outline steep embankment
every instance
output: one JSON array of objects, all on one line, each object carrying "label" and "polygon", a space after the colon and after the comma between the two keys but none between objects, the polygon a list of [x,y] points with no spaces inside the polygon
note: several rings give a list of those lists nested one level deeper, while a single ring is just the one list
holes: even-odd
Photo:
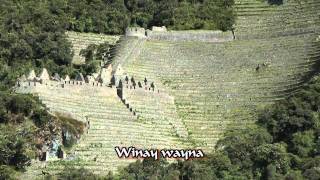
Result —
[{"label": "steep embankment", "polygon": [[196,140],[198,146],[207,149],[212,149],[222,132],[227,128],[242,128],[246,123],[251,123],[255,116],[256,109],[288,96],[303,84],[315,72],[320,48],[316,41],[319,30],[319,2],[313,0],[300,4],[293,2],[286,2],[280,6],[273,6],[253,0],[237,1],[236,5],[238,17],[235,33],[236,41],[221,43],[189,42],[177,42],[149,40],[144,43],[138,55],[122,64],[123,71],[138,78],[148,77],[167,86],[170,92],[174,97],[179,116],[183,119],[192,138]]}]

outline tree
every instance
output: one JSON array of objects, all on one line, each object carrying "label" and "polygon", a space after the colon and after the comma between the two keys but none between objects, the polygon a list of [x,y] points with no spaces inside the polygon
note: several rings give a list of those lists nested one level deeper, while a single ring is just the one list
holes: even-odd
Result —
[{"label": "tree", "polygon": [[313,169],[308,169],[303,173],[303,177],[310,180],[315,180],[320,179],[320,170],[317,168],[311,168]]},{"label": "tree", "polygon": [[87,63],[94,61],[96,58],[95,53],[96,55],[97,47],[95,44],[90,44],[86,49],[82,49],[80,52],[80,55],[84,57],[85,57],[86,64]]},{"label": "tree", "polygon": [[17,114],[19,113],[23,113],[27,116],[32,112],[30,111],[33,107],[33,104],[31,100],[31,99],[26,96],[22,95],[16,95],[7,99],[6,105],[7,109],[13,113]]},{"label": "tree", "polygon": [[14,167],[19,170],[24,168],[30,164],[30,159],[27,155],[26,149],[27,149],[26,145],[25,140],[22,136],[17,133],[14,127],[9,128],[3,125],[0,125],[0,155],[0,166],[3,165],[10,166]]},{"label": "tree", "polygon": [[282,101],[271,108],[265,111],[259,119],[260,124],[267,128],[270,133],[274,136],[276,140],[280,141],[281,140],[288,141],[292,138],[293,134],[299,131],[307,130],[313,127],[317,121],[316,118],[310,109],[308,109],[302,104],[300,99],[294,97],[284,101]]},{"label": "tree", "polygon": [[[276,143],[274,144],[264,144],[259,146],[254,149],[253,156],[253,160],[255,164],[255,168],[260,169],[265,169],[265,175],[266,177],[270,176],[274,177],[277,174],[286,174],[289,170],[291,165],[290,162],[290,157],[286,149],[286,144]],[[269,168],[274,169],[272,173],[271,172]]]},{"label": "tree", "polygon": [[316,147],[315,137],[314,134],[313,130],[308,130],[310,131],[298,132],[294,134],[293,133],[292,146],[292,151],[294,152],[301,157],[307,157],[313,154]]},{"label": "tree", "polygon": [[19,178],[15,175],[17,174],[15,170],[12,167],[4,165],[0,165],[0,179],[3,180],[15,180]]}]

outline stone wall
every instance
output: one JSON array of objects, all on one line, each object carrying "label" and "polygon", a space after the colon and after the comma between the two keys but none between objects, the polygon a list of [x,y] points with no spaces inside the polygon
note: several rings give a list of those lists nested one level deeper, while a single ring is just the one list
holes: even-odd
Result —
[{"label": "stone wall", "polygon": [[232,41],[234,38],[232,32],[212,31],[170,31],[166,32],[156,31],[149,31],[148,34],[148,39],[154,40],[167,41],[191,41],[212,42],[223,42]]},{"label": "stone wall", "polygon": [[167,31],[166,27],[158,27],[154,26],[153,25],[152,30],[145,30],[144,28],[136,27],[131,27],[127,28],[126,32],[126,36],[129,37],[133,37],[146,38],[151,40],[170,41],[191,41],[212,42],[222,42],[231,41],[235,39],[234,34],[230,31],[225,32],[219,31],[212,31],[208,30],[194,31],[193,30],[187,31]]},{"label": "stone wall", "polygon": [[116,97],[123,102],[126,107],[136,116],[136,112],[133,109],[132,105],[128,103],[124,92],[128,90],[135,91],[140,91],[146,95],[152,93],[156,94],[160,94],[160,90],[156,88],[154,82],[150,82],[146,79],[136,80],[132,77],[126,75],[122,76],[111,76],[112,68],[110,64],[108,68],[104,68],[100,73],[95,76],[88,76],[85,78],[80,72],[75,79],[71,79],[68,75],[64,78],[60,78],[57,72],[54,77],[51,77],[45,67],[37,77],[34,70],[31,70],[27,77],[24,75],[18,79],[14,88],[17,93],[28,94],[36,94],[49,93],[54,96],[58,91],[65,91],[65,93],[70,94],[71,98],[73,97],[73,94],[86,93],[103,96],[106,97],[111,96]]},{"label": "stone wall", "polygon": [[68,90],[73,89],[77,90],[86,89],[90,89],[93,93],[95,88],[110,88],[110,79],[111,77],[112,65],[107,68],[103,68],[102,72],[98,73],[95,73],[95,75],[89,76],[84,77],[80,72],[75,79],[71,79],[67,74],[65,78],[60,77],[57,73],[51,77],[46,69],[44,68],[41,73],[37,76],[34,70],[31,70],[27,76],[23,75],[17,80],[15,88],[16,92],[21,93],[28,93],[33,94],[39,91],[52,91],[53,89],[60,88]]},{"label": "stone wall", "polygon": [[166,32],[167,30],[168,29],[164,26],[161,27],[153,26],[152,29],[153,32]]},{"label": "stone wall", "polygon": [[142,38],[146,37],[146,30],[144,28],[136,27],[128,27],[126,30],[126,36],[129,37],[127,36],[142,37]]},{"label": "stone wall", "polygon": [[[72,81],[63,81],[59,82],[49,80],[51,81],[36,82],[38,81],[24,81],[22,82],[18,81],[15,87],[15,92],[25,94],[36,94],[40,92],[46,91],[48,92],[53,91],[56,89],[65,89],[66,92],[73,91],[80,91],[85,90],[93,92],[91,93],[96,93],[97,91],[96,90],[100,91],[104,91],[108,92],[109,96],[111,94],[116,97],[115,88],[116,87],[110,87],[98,82],[94,82],[90,83],[83,82],[71,80]],[[114,89],[114,92],[109,90]]]}]

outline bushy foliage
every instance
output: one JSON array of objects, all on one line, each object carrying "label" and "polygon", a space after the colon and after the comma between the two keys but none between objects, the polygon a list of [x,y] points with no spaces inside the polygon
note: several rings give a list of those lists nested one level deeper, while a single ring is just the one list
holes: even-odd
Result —
[{"label": "bushy foliage", "polygon": [[[104,177],[100,177],[100,176],[94,174],[88,170],[83,168],[78,169],[73,167],[65,167],[63,171],[59,174],[59,179],[68,180],[109,180],[109,179],[111,180],[111,178]],[[49,177],[46,179],[50,179]]]},{"label": "bushy foliage", "polygon": [[[5,30],[10,31],[18,31],[20,35],[12,34],[2,34],[4,44],[8,48],[15,49],[16,53],[13,54],[9,51],[2,51],[9,59],[14,58],[18,59],[26,56],[31,57],[37,56],[51,58],[60,63],[66,63],[70,60],[68,56],[69,49],[57,48],[60,47],[66,47],[62,37],[59,33],[52,35],[49,33],[36,33],[37,29],[46,32],[58,32],[65,29],[81,32],[91,32],[111,34],[123,34],[126,27],[130,26],[139,26],[149,28],[152,26],[166,26],[172,29],[213,29],[230,30],[234,22],[234,16],[232,7],[234,4],[234,0],[197,0],[193,1],[187,0],[173,0],[171,1],[163,0],[65,0],[37,1],[33,0],[25,2],[4,0],[0,8],[6,10],[6,15],[3,19],[5,24]],[[56,39],[56,47],[54,51],[46,46],[55,44],[50,44],[52,39]],[[43,41],[40,45],[35,43],[35,39]],[[33,52],[34,48],[38,49],[38,53]],[[7,43],[15,39],[15,43]]]},{"label": "bushy foliage", "polygon": [[17,173],[14,168],[11,167],[6,165],[0,165],[0,179],[3,180],[14,180],[18,179],[17,177]]},{"label": "bushy foliage", "polygon": [[71,64],[72,57],[71,44],[67,41],[64,33],[66,26],[65,21],[59,19],[61,18],[49,11],[49,5],[43,1],[15,1],[5,0],[1,2],[0,9],[2,13],[0,20],[0,78],[1,84],[11,87],[19,76],[28,72],[33,67],[38,73],[42,67],[46,67],[50,72],[59,72],[63,74]]},{"label": "bushy foliage", "polygon": [[165,177],[167,173],[165,170],[168,164],[166,161],[162,160],[162,159],[158,161],[153,159],[146,159],[143,161],[137,161],[124,168],[121,172],[120,179],[153,179],[161,177],[161,178]]},{"label": "bushy foliage", "polygon": [[[63,21],[56,15],[49,11],[49,4],[43,1],[15,1],[3,0],[0,5],[1,14],[0,21],[0,128],[0,155],[1,177],[8,179],[13,170],[23,170],[25,166],[29,165],[30,159],[35,157],[36,145],[35,140],[41,133],[39,132],[48,130],[48,122],[54,119],[48,113],[42,104],[34,97],[26,95],[18,95],[12,92],[11,88],[15,83],[18,77],[26,73],[31,69],[35,69],[38,74],[42,67],[46,67],[52,72],[60,72],[63,74],[74,70],[71,66],[71,59],[72,55],[70,47],[70,43],[66,40],[64,33],[66,26]],[[24,127],[27,123],[32,123],[31,128]]]},{"label": "bushy foliage", "polygon": [[39,102],[38,100],[28,95],[23,95],[11,94],[8,92],[1,92],[0,90],[0,123],[13,124],[22,123],[28,119],[28,118],[32,119],[35,124],[39,127],[40,127],[47,123],[50,118],[50,117],[46,111]]},{"label": "bushy foliage", "polygon": [[71,148],[77,141],[78,137],[83,134],[86,127],[85,123],[82,122],[62,114],[57,114],[57,117],[61,126],[63,136],[62,138],[64,147],[69,148]]},{"label": "bushy foliage", "polygon": [[[182,1],[178,0],[171,1],[155,0],[86,0],[62,0],[40,1],[33,0],[27,1],[20,1],[2,0],[0,7],[1,13],[0,24],[0,79],[1,83],[0,90],[6,84],[8,88],[13,85],[15,80],[21,75],[26,73],[33,67],[38,73],[42,67],[46,67],[50,72],[57,72],[63,75],[67,73],[73,75],[77,72],[81,72],[85,74],[90,74],[95,68],[96,64],[91,62],[81,67],[73,67],[71,64],[72,56],[71,45],[66,39],[64,32],[68,30],[83,32],[92,32],[112,34],[123,34],[126,27],[130,26],[139,26],[149,28],[154,25],[159,26],[164,25],[171,29],[212,29],[231,30],[234,22],[233,5],[235,0],[200,0],[192,1],[186,0]],[[88,60],[94,59],[88,50],[84,54]]]},{"label": "bushy foliage", "polygon": [[103,62],[105,66],[108,66],[112,61],[113,54],[112,50],[114,49],[115,45],[112,45],[108,43],[105,43],[97,45],[93,44],[89,45],[86,49],[82,49],[79,54],[85,58],[85,64],[77,65],[75,65],[72,67],[77,68],[78,72],[79,72],[86,75],[98,72],[101,65],[101,62]]},{"label": "bushy foliage", "polygon": [[27,154],[26,140],[24,136],[17,130],[16,130],[14,126],[9,126],[0,125],[0,151],[1,149],[0,158],[0,166],[4,168],[2,170],[6,170],[5,166],[10,166],[15,168],[16,169],[22,169],[26,166],[30,164],[30,159]]},{"label": "bushy foliage", "polygon": [[272,5],[279,5],[283,4],[283,0],[267,0],[268,3]]},{"label": "bushy foliage", "polygon": [[126,27],[129,26],[138,26],[146,28],[150,28],[152,26],[166,26],[171,29],[181,30],[184,29],[213,29],[230,30],[234,22],[234,16],[232,7],[234,3],[234,0],[198,0],[194,1],[184,0],[169,0],[171,1],[163,0],[107,0],[109,1],[97,0],[92,1],[86,0],[52,0],[49,6],[52,13],[56,14],[66,20],[68,30],[83,32],[96,32],[110,34],[123,34]]},{"label": "bushy foliage", "polygon": [[70,63],[71,60],[69,44],[65,39],[64,31],[65,25],[63,21],[59,21],[56,16],[48,11],[48,4],[37,1],[18,2],[10,1],[5,1],[6,5],[3,9],[5,8],[7,12],[1,20],[2,25],[1,28],[1,50],[0,57],[7,62],[7,64],[11,65],[17,62],[33,59],[48,60],[50,59],[56,63],[61,65]]}]

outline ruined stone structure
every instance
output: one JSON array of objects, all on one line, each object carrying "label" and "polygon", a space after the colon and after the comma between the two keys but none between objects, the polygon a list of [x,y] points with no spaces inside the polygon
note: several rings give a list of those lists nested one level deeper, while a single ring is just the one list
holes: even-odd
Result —
[{"label": "ruined stone structure", "polygon": [[[134,111],[132,106],[127,98],[129,96],[131,99],[135,91],[139,92],[141,95],[145,95],[148,93],[160,94],[160,90],[156,86],[154,82],[148,82],[146,77],[143,81],[137,81],[132,77],[125,75],[124,78],[123,74],[116,76],[112,74],[112,64],[107,68],[102,68],[100,74],[91,75],[87,75],[85,79],[80,72],[75,79],[70,79],[69,75],[66,75],[64,79],[60,77],[56,72],[54,76],[50,76],[46,68],[43,68],[42,72],[37,77],[34,70],[31,70],[27,79],[24,74],[18,80],[16,86],[16,92],[21,93],[30,93],[36,95],[42,91],[50,91],[50,87],[59,88],[68,90],[69,86],[79,90],[88,88],[109,89],[105,91],[111,92],[110,91],[111,88],[114,92],[110,94],[112,94],[120,99],[128,109],[136,115],[138,113]],[[122,72],[122,68],[118,65],[118,70]],[[172,101],[172,97],[168,96],[167,97]],[[114,84],[111,82],[114,77]],[[160,95],[164,95],[162,91]],[[181,136],[188,136],[185,134]]]},{"label": "ruined stone structure", "polygon": [[161,27],[153,26],[152,29],[153,32],[166,32],[167,30],[168,29],[164,26]]},{"label": "ruined stone structure", "polygon": [[133,37],[131,36],[136,37],[145,38],[146,36],[146,30],[144,28],[136,27],[128,27],[126,30],[126,36],[129,37]]},{"label": "ruined stone structure", "polygon": [[152,30],[145,30],[144,28],[130,27],[126,29],[126,37],[131,37],[146,38],[149,40],[154,40],[175,41],[194,41],[213,42],[225,42],[234,40],[234,37],[232,32],[230,31],[226,32],[218,31],[167,31],[166,27],[158,27],[154,26],[153,25]]},{"label": "ruined stone structure", "polygon": [[[187,129],[179,118],[174,105],[174,98],[158,87],[156,83],[147,78],[141,79],[130,76],[116,76],[112,75],[112,64],[107,68],[102,69],[98,75],[85,77],[80,73],[72,80],[68,75],[63,78],[58,79],[56,73],[52,77],[45,68],[38,76],[32,69],[26,79],[25,75],[18,79],[15,89],[16,92],[20,93],[36,95],[46,106],[52,114],[60,114],[68,116],[83,122],[90,121],[90,127],[73,150],[69,152],[64,152],[65,160],[60,160],[57,158],[45,158],[48,162],[43,163],[35,161],[31,168],[42,169],[37,166],[47,166],[50,162],[61,161],[61,163],[75,159],[79,159],[85,163],[89,162],[98,164],[102,169],[94,169],[98,173],[102,173],[104,169],[112,170],[116,170],[117,166],[114,166],[114,162],[119,160],[112,150],[117,146],[133,146],[143,148],[164,148],[169,147],[184,148],[189,144],[184,142],[188,135]],[[119,165],[124,165],[134,161],[129,160],[116,163]],[[60,170],[61,166],[48,166],[56,171]],[[112,76],[118,82],[117,86],[112,84]],[[98,162],[93,160],[99,158]],[[106,144],[98,144],[104,142]],[[87,154],[89,150],[91,154]]]},{"label": "ruined stone structure", "polygon": [[[86,79],[84,84],[66,77],[60,82],[52,78],[46,83],[41,82],[41,78],[32,71],[26,76],[21,77],[17,86],[17,92],[36,94],[52,112],[69,113],[76,119],[85,121],[86,117],[90,120],[91,127],[73,150],[69,152],[65,161],[51,162],[46,163],[47,170],[54,174],[62,170],[64,164],[74,163],[77,168],[82,166],[98,174],[106,174],[109,170],[116,171],[118,167],[125,165],[135,160],[119,160],[114,151],[114,146],[134,146],[138,148],[200,148],[209,153],[226,129],[239,129],[253,122],[256,118],[257,109],[270,105],[294,93],[318,71],[320,47],[319,41],[320,29],[319,19],[320,13],[320,3],[316,0],[310,0],[303,2],[288,0],[281,6],[271,6],[264,2],[253,0],[236,0],[237,21],[235,25],[235,40],[231,32],[224,33],[211,31],[167,31],[163,28],[153,28],[153,30],[133,29],[128,29],[126,37],[122,37],[119,43],[111,66]],[[41,164],[35,163],[28,169],[31,177],[41,169]],[[45,72],[42,77],[46,78]]]},{"label": "ruined stone structure", "polygon": [[109,84],[111,83],[112,73],[112,65],[109,65],[108,68],[102,68],[100,73],[101,74],[96,77],[99,77],[104,84]]}]

